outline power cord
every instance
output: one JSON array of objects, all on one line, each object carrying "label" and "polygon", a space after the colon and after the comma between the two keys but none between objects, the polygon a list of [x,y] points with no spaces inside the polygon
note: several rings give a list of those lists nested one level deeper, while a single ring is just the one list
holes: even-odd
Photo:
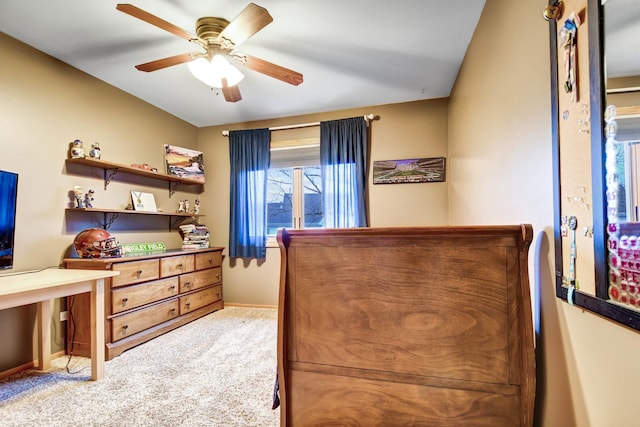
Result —
[{"label": "power cord", "polygon": [[71,362],[73,355],[73,349],[75,341],[76,327],[75,318],[73,315],[73,308],[75,300],[75,295],[69,297],[69,307],[67,308],[68,314],[68,320],[72,325],[72,336],[70,341],[70,345],[68,358],[67,363],[65,367],[66,372],[72,375],[78,374],[85,370],[91,366],[86,366],[75,371],[71,371],[69,366]]},{"label": "power cord", "polygon": [[49,267],[44,267],[40,269],[18,272],[9,273],[0,275],[0,277],[11,276],[23,275],[36,273],[39,272],[49,269],[59,269],[59,266],[47,266]]}]

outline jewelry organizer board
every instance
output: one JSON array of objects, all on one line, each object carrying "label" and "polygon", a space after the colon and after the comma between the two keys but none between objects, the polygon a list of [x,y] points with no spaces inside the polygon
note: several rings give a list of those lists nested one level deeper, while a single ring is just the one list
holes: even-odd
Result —
[{"label": "jewelry organizer board", "polygon": [[[595,294],[593,224],[591,151],[590,118],[589,52],[587,18],[587,0],[565,0],[562,15],[557,21],[557,31],[556,35],[558,58],[558,123],[560,186],[560,219],[560,236],[562,247],[562,280],[564,285],[569,285],[573,279],[576,288],[591,295]],[[577,23],[574,49],[566,48],[566,40],[562,36],[561,31],[567,20]],[[571,92],[565,91],[565,82],[572,79],[569,73],[573,73],[574,81]],[[567,64],[567,59],[574,61],[575,66],[572,72]],[[577,220],[575,230],[571,230],[572,217]],[[576,15],[580,20],[571,19]]]}]

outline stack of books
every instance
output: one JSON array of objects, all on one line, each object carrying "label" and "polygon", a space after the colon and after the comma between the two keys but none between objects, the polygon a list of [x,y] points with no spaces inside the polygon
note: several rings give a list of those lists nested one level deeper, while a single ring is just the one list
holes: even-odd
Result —
[{"label": "stack of books", "polygon": [[182,249],[194,249],[209,248],[209,239],[210,233],[208,228],[203,225],[187,224],[179,227],[183,238]]}]

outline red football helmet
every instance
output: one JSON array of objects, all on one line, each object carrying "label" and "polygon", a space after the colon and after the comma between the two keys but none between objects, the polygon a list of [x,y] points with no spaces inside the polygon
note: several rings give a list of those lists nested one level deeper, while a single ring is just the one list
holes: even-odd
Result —
[{"label": "red football helmet", "polygon": [[80,257],[85,258],[96,258],[119,257],[122,253],[121,246],[115,237],[112,237],[106,230],[98,228],[91,228],[82,231],[74,238],[74,247]]}]

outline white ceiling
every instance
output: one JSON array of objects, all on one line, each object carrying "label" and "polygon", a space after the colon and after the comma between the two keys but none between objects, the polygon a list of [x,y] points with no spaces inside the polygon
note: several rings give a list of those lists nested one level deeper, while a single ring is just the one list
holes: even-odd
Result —
[{"label": "white ceiling", "polygon": [[[93,0],[0,0],[0,31],[156,106],[199,127],[233,123],[358,107],[449,96],[460,66],[485,3],[481,0],[256,0],[257,5],[267,8],[274,21],[242,44],[240,51],[303,73],[305,82],[296,87],[244,68],[245,79],[238,85],[243,99],[236,103],[225,103],[223,96],[192,77],[185,63],[150,73],[136,71],[135,65],[166,57],[198,50],[196,46],[172,34],[116,10],[117,1]],[[194,34],[196,19],[203,16],[221,17],[231,21],[249,3],[229,0],[135,0],[130,3]]]}]

